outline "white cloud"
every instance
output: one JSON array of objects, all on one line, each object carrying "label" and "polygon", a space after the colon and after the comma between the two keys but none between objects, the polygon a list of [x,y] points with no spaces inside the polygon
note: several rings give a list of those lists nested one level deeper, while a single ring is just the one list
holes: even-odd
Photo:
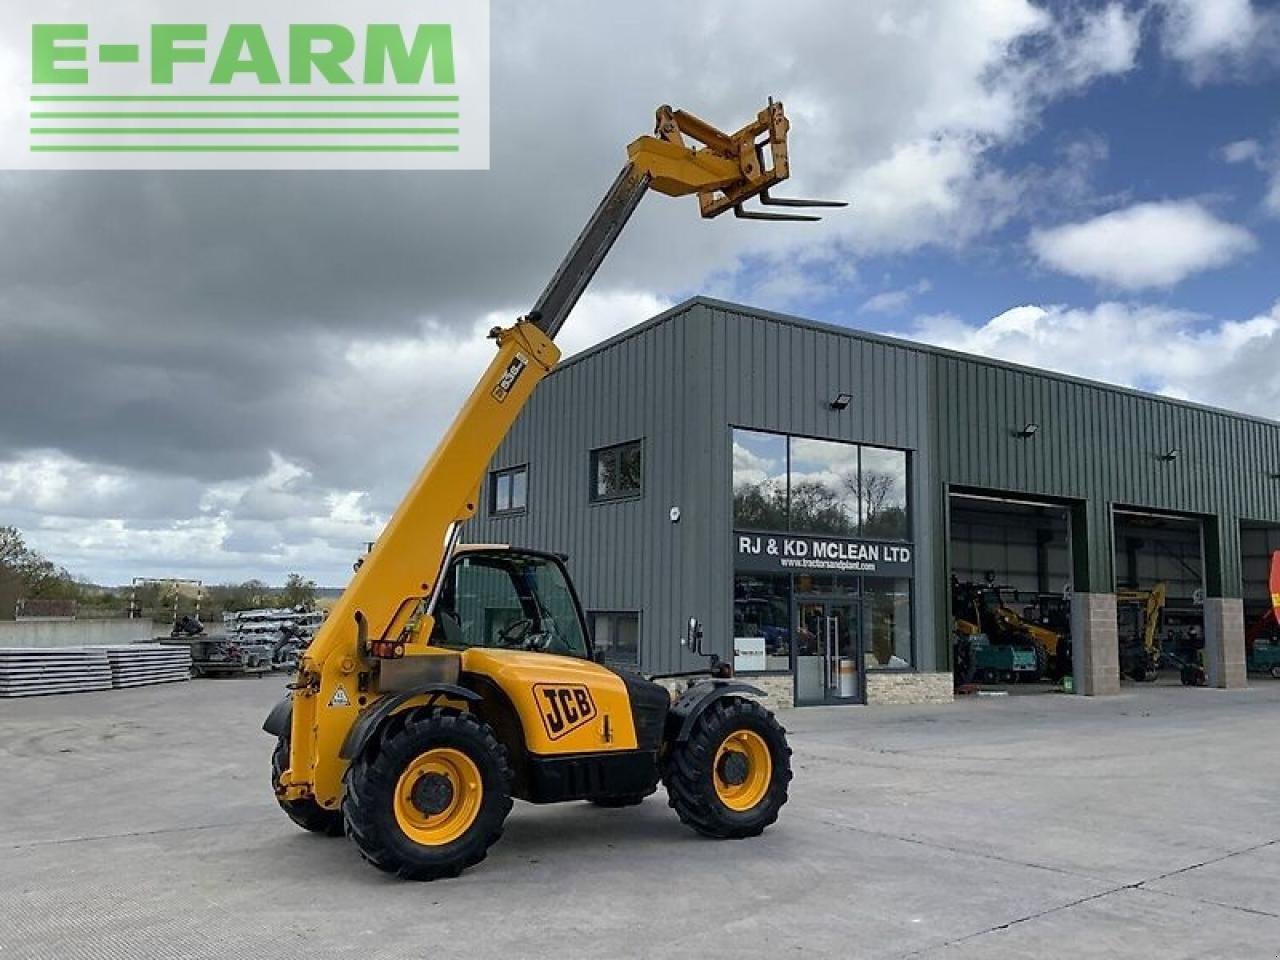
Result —
[{"label": "white cloud", "polygon": [[786,464],[785,460],[761,455],[748,449],[745,445],[735,440],[732,445],[733,476],[735,484],[749,484],[762,487],[767,484],[785,483]]},{"label": "white cloud", "polygon": [[1249,0],[1157,0],[1164,13],[1161,30],[1162,46],[1166,53],[1183,64],[1194,82],[1203,83],[1223,75],[1240,75],[1258,67],[1273,66],[1280,61],[1280,16],[1276,10],[1256,6]]},{"label": "white cloud", "polygon": [[1265,147],[1256,140],[1248,139],[1227,144],[1222,151],[1223,159],[1229,163],[1248,163],[1266,175],[1266,188],[1262,203],[1263,210],[1269,215],[1280,216],[1280,135],[1273,137],[1269,147]]},{"label": "white cloud", "polygon": [[923,278],[915,284],[904,288],[887,290],[868,298],[859,308],[859,312],[882,313],[889,314],[901,312],[911,301],[916,295],[925,293],[932,289],[932,284],[927,278]]},{"label": "white cloud", "polygon": [[886,313],[898,313],[910,302],[911,292],[905,289],[899,289],[882,292],[867,299],[859,308],[859,312]]},{"label": "white cloud", "polygon": [[1087,310],[1059,305],[1015,307],[977,326],[947,315],[918,318],[911,337],[953,349],[1225,407],[1274,419],[1280,406],[1280,379],[1274,375],[1274,357],[1280,355],[1280,300],[1269,311],[1241,321],[1214,322],[1199,314],[1133,303],[1105,302]]},{"label": "white cloud", "polygon": [[1195,273],[1222,266],[1258,247],[1249,231],[1221,220],[1192,200],[1141,203],[1082,222],[1032,232],[1029,243],[1041,263],[1063,273],[1128,290],[1170,286]]},{"label": "white cloud", "polygon": [[1132,69],[1135,64],[1141,37],[1141,25],[1144,15],[1141,9],[1127,9],[1122,3],[1112,3],[1099,10],[1077,15],[1077,21],[1066,25],[1066,38],[1062,41],[1065,77],[1073,85],[1085,85],[1098,76],[1121,74]]},{"label": "white cloud", "polygon": [[1225,162],[1233,164],[1258,160],[1261,155],[1261,147],[1258,141],[1253,139],[1246,139],[1230,143],[1222,148],[1222,155]]},{"label": "white cloud", "polygon": [[186,479],[138,471],[110,470],[47,450],[0,463],[0,507],[4,508],[5,522],[18,524],[31,546],[79,576],[116,586],[135,576],[202,578],[209,582],[237,581],[254,577],[280,583],[289,571],[321,573],[326,584],[344,584],[362,544],[376,536],[387,516],[370,511],[365,492],[324,488],[305,467],[273,454],[269,469],[262,476],[202,488]]}]

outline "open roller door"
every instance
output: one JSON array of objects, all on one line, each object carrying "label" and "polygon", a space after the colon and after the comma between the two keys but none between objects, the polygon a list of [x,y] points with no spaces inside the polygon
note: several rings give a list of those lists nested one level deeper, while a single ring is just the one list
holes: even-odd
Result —
[{"label": "open roller door", "polygon": [[1169,515],[1132,509],[1116,509],[1113,513],[1119,664],[1122,684],[1152,684],[1176,686],[1199,686],[1205,683],[1204,628],[1205,567],[1203,521],[1195,517]]},{"label": "open roller door", "polygon": [[1246,668],[1252,681],[1263,681],[1269,678],[1280,680],[1280,526],[1242,524],[1241,537],[1243,596],[1245,627]]},{"label": "open roller door", "polygon": [[1020,694],[1062,690],[1062,679],[1071,675],[1070,587],[1072,574],[1069,509],[1063,505],[968,491],[951,494],[949,502],[950,593],[952,624],[952,662],[958,691]]}]

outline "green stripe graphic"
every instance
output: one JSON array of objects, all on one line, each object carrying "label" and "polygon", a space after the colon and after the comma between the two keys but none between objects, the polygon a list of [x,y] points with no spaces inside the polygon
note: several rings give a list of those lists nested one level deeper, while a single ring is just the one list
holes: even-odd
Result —
[{"label": "green stripe graphic", "polygon": [[310,102],[319,103],[344,102],[458,102],[459,96],[399,96],[377,95],[358,96],[354,95],[338,96],[217,96],[213,95],[199,96],[157,96],[147,95],[101,96],[37,95],[31,97],[31,102],[104,102],[108,103],[139,102]]},{"label": "green stripe graphic", "polygon": [[31,128],[29,132],[34,135],[260,135],[268,134],[303,135],[454,135],[459,133],[459,128],[344,127],[159,127],[141,128],[129,127],[69,128]]},{"label": "green stripe graphic", "polygon": [[139,153],[217,153],[254,152],[259,153],[282,152],[359,152],[380,153],[403,152],[460,152],[457,145],[304,145],[291,144],[273,145],[173,145],[33,145],[30,152],[116,152]]},{"label": "green stripe graphic", "polygon": [[298,119],[316,118],[323,119],[432,119],[455,120],[460,118],[458,112],[342,111],[269,111],[253,112],[219,111],[171,112],[159,111],[83,112],[35,111],[31,113],[32,120],[61,119]]}]

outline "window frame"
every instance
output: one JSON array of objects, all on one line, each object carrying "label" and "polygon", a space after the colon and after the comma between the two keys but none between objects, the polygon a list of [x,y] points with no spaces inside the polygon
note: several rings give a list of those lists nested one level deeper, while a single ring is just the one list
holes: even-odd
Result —
[{"label": "window frame", "polygon": [[[564,584],[585,649],[585,654],[580,656],[576,653],[554,653],[546,651],[548,655],[565,656],[590,662],[595,660],[594,644],[586,614],[564,558],[560,555],[540,550],[485,549],[464,551],[452,557],[432,596],[426,612],[433,617],[437,616],[438,607],[451,584],[456,588],[456,569],[462,562],[477,561],[479,565],[499,569],[503,563],[509,564],[513,556],[537,561],[556,567]],[[504,649],[483,644],[475,645],[456,645],[439,642],[433,629],[427,644],[442,649],[464,651],[470,649]],[[523,611],[526,598],[516,592]],[[515,609],[505,607],[492,609]]]},{"label": "window frame", "polygon": [[[914,478],[918,449],[914,447],[895,447],[881,444],[766,429],[730,422],[728,436],[731,471],[731,499],[732,495],[732,454],[735,430],[782,438],[785,460],[785,505],[786,521],[782,530],[760,529],[762,533],[794,533],[802,535],[823,535],[812,531],[797,529],[792,521],[791,498],[792,472],[792,441],[796,439],[843,444],[857,449],[857,473],[858,479],[857,502],[857,528],[856,533],[835,535],[850,539],[859,539],[880,542],[914,544],[917,524],[915,515]],[[906,535],[902,537],[869,536],[864,531],[863,502],[862,498],[863,452],[869,449],[904,455],[905,469],[903,476],[906,523]],[[731,503],[731,516],[734,529],[756,529],[749,526],[739,526],[737,517],[733,515]]]},{"label": "window frame", "polygon": [[[643,644],[643,611],[612,608],[606,609],[592,609],[584,611],[587,624],[587,632],[592,648],[593,658],[598,657],[600,662],[606,665],[640,668]],[[595,620],[597,616],[608,617],[634,617],[636,624],[636,648],[634,660],[608,656],[596,645]]]},{"label": "window frame", "polygon": [[[727,433],[728,456],[730,464],[730,513],[732,529],[769,534],[807,534],[794,528],[791,519],[792,439],[801,439],[845,443],[858,448],[859,503],[858,532],[852,539],[895,544],[906,544],[918,551],[919,520],[915,483],[920,447],[897,447],[883,444],[788,432],[731,421]],[[733,445],[735,430],[780,438],[783,442],[786,501],[786,522],[783,529],[766,529],[739,525],[732,506]],[[881,450],[905,455],[904,493],[906,516],[906,538],[868,537],[863,531],[861,488],[863,449]],[[917,575],[909,577],[908,625],[910,632],[910,660],[907,668],[881,666],[863,669],[865,674],[887,674],[921,673],[920,658],[926,640],[918,632],[919,605],[925,592],[923,582]],[[825,595],[802,594],[796,588],[797,573],[787,574],[790,583],[788,623],[793,635],[789,669],[785,670],[743,673],[746,677],[796,676],[798,655],[794,635],[798,604],[807,599],[830,599]],[[866,581],[885,578],[858,575],[859,610],[865,602]],[[732,572],[735,578],[743,572],[735,567]]]},{"label": "window frame", "polygon": [[[489,490],[487,502],[490,517],[498,518],[525,515],[528,511],[529,485],[529,463],[514,465],[514,466],[491,470],[489,474]],[[518,507],[509,507],[501,510],[497,505],[498,495],[498,484],[501,478],[512,477],[521,473],[525,474],[525,491],[524,504]]]},{"label": "window frame", "polygon": [[[867,443],[859,443],[859,536],[871,540],[890,543],[915,543],[916,522],[913,489],[914,471],[917,451],[913,448],[899,448]],[[905,513],[905,537],[869,537],[863,531],[865,520],[862,514],[864,504],[862,500],[862,454],[864,449],[871,449],[904,455],[903,485],[903,497]]]},{"label": "window frame", "polygon": [[[644,438],[642,437],[590,449],[588,460],[588,485],[589,503],[599,504],[641,499],[644,495],[645,485],[645,463]],[[622,450],[631,447],[635,447],[640,457],[639,478],[639,487],[635,490],[629,490],[612,494],[599,494],[598,489],[598,465],[600,455]]]}]

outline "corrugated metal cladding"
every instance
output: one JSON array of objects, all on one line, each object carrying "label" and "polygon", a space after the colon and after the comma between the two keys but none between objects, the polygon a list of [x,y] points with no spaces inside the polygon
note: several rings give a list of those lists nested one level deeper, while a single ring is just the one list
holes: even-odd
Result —
[{"label": "corrugated metal cladding", "polygon": [[[1111,509],[1119,505],[1216,517],[1205,526],[1211,592],[1240,593],[1239,520],[1280,521],[1280,425],[698,297],[563,364],[540,388],[494,460],[494,469],[529,464],[528,510],[520,517],[490,518],[485,504],[467,537],[565,551],[587,609],[642,611],[642,666],[647,672],[693,668],[699,662],[683,654],[678,640],[689,615],[701,618],[713,647],[729,655],[732,623],[731,427],[742,427],[911,450],[913,535],[916,546],[916,666],[927,671],[947,660],[947,493],[955,486],[1062,500],[1073,507],[1077,589],[1112,589]],[[635,439],[644,440],[644,493],[635,500],[592,505],[589,496],[590,450]],[[841,413],[828,404],[839,391],[855,400]],[[1027,422],[1040,425],[1033,439],[1014,436]],[[682,511],[678,524],[668,516],[673,505]],[[1177,447],[1177,460],[1160,459]]]},{"label": "corrugated metal cladding", "polygon": [[[1112,509],[1133,507],[1205,516],[1205,545],[1210,595],[1240,596],[1240,520],[1280,521],[1280,424],[977,359],[937,354],[932,358],[937,470],[947,483],[1073,500],[1085,515],[1088,542],[1077,565],[1077,588],[1107,593],[1114,587]],[[1040,425],[1035,437],[1021,440],[1014,434],[1027,422]]]}]

